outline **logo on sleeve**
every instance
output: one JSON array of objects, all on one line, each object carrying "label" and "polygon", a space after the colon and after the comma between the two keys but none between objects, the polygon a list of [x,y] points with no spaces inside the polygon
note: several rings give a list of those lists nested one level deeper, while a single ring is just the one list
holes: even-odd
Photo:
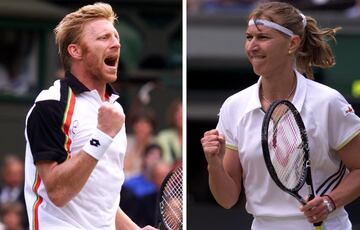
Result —
[{"label": "logo on sleeve", "polygon": [[76,134],[79,130],[79,121],[78,120],[74,120],[72,124],[71,130],[73,134]]},{"label": "logo on sleeve", "polygon": [[346,116],[351,113],[354,113],[354,110],[350,104],[348,105],[343,107],[343,111],[345,116]]},{"label": "logo on sleeve", "polygon": [[90,145],[97,147],[101,145],[100,144],[99,140],[93,138],[93,139],[90,140]]}]

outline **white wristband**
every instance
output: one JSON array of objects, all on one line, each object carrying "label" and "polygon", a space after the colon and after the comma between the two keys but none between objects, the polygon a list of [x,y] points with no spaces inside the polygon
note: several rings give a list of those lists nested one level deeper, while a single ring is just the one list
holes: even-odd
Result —
[{"label": "white wristband", "polygon": [[100,130],[98,129],[96,129],[96,130],[90,138],[83,148],[84,151],[93,157],[98,160],[102,157],[112,142],[113,140],[112,138]]}]

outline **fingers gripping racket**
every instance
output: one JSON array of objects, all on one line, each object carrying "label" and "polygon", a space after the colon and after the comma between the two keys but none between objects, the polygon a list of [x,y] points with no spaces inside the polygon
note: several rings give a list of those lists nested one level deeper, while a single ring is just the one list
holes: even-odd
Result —
[{"label": "fingers gripping racket", "polygon": [[160,190],[158,199],[159,203],[159,217],[158,224],[160,229],[169,230],[181,230],[183,225],[183,218],[182,214],[183,206],[183,199],[182,180],[183,178],[182,167],[178,167],[169,173],[166,177],[162,183]]},{"label": "fingers gripping racket", "polygon": [[[305,183],[308,189],[308,199],[310,200],[314,198],[314,191],[312,183],[310,162],[309,155],[309,145],[306,130],[300,114],[292,103],[286,100],[277,100],[271,104],[268,111],[265,115],[262,126],[262,148],[265,162],[270,175],[279,188],[296,198],[301,204],[305,204],[306,202],[304,198],[299,195],[299,191]],[[323,229],[323,224],[321,222],[313,224],[317,230]]]}]

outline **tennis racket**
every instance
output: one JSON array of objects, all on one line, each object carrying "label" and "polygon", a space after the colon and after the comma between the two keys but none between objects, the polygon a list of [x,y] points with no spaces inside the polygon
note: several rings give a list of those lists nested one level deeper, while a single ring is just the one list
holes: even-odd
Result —
[{"label": "tennis racket", "polygon": [[[314,199],[315,195],[312,183],[311,171],[309,155],[309,145],[306,130],[300,114],[292,103],[286,100],[275,100],[270,106],[268,111],[265,115],[262,126],[262,134],[261,132],[263,154],[266,166],[272,179],[277,185],[281,189],[294,197],[302,204],[306,203],[305,199],[299,195],[299,191],[305,183],[308,189],[308,200]],[[316,230],[320,230],[323,229],[323,223],[319,222],[314,224]]]},{"label": "tennis racket", "polygon": [[182,186],[183,174],[182,167],[180,166],[171,171],[165,178],[161,185],[158,198],[159,210],[158,225],[160,229],[165,230],[181,230],[183,225],[183,218],[182,214],[183,206],[183,193]]}]

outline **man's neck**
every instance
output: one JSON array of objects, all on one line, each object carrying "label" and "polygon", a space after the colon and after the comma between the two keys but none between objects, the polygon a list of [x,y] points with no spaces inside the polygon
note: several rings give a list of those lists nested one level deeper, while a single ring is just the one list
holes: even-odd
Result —
[{"label": "man's neck", "polygon": [[90,90],[90,91],[95,90],[97,91],[102,101],[106,101],[107,100],[106,93],[106,83],[96,80],[96,78],[91,76],[85,72],[75,68],[72,68],[70,72],[85,86]]}]

